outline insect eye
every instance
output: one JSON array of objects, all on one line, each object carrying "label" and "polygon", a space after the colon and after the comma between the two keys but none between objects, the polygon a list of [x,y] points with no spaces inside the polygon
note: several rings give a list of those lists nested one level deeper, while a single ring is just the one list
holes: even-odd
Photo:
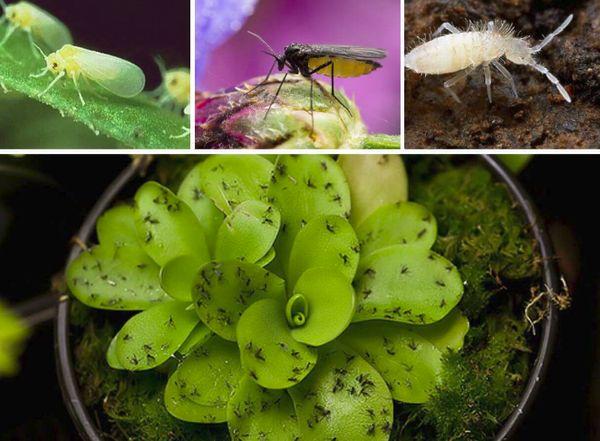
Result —
[{"label": "insect eye", "polygon": [[176,79],[172,79],[170,83],[172,86],[173,86],[177,85],[178,81]]},{"label": "insect eye", "polygon": [[58,66],[58,65],[55,61],[53,64],[52,62],[52,66],[53,68],[57,68]]}]

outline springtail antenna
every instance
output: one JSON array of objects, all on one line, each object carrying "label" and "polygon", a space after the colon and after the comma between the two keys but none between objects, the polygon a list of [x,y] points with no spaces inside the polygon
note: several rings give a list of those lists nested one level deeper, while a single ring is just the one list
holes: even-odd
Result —
[{"label": "springtail antenna", "polygon": [[45,53],[38,44],[37,44],[32,40],[31,42],[33,46],[37,49],[44,58],[47,58],[47,55]]},{"label": "springtail antenna", "polygon": [[261,41],[270,51],[270,55],[274,56],[276,59],[278,58],[275,52],[271,46],[261,37],[257,34],[250,31],[246,31],[251,35],[252,35]]},{"label": "springtail antenna", "polygon": [[573,14],[570,14],[565,20],[557,29],[547,36],[538,44],[532,48],[532,53],[536,53],[540,51],[547,45],[552,41],[552,39],[562,32],[569,25],[573,19]]}]

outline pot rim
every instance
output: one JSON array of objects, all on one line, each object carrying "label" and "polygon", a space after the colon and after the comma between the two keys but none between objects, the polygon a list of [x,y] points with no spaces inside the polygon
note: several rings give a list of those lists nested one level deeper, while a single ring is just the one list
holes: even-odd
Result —
[{"label": "pot rim", "polygon": [[[57,366],[57,375],[64,402],[80,436],[87,441],[102,441],[103,437],[82,399],[72,358],[70,342],[69,296],[64,294],[59,301],[55,323],[55,359]],[[481,155],[482,160],[497,180],[505,184],[510,194],[523,211],[539,247],[543,262],[543,278],[547,288],[553,292],[560,292],[560,278],[553,254],[552,246],[544,225],[532,200],[513,174],[506,169],[495,157],[488,155]],[[523,421],[527,411],[531,408],[540,389],[551,357],[557,330],[558,318],[555,306],[550,302],[548,312],[544,320],[538,346],[537,356],[520,400],[515,409],[505,421],[493,441],[504,441],[514,434]],[[78,232],[77,237],[85,242],[94,231],[97,218],[111,205],[124,186],[139,174],[144,171],[147,165],[146,161],[133,160],[115,179],[107,188],[90,211]],[[81,253],[81,248],[74,244],[69,254],[67,264],[76,258]]]}]

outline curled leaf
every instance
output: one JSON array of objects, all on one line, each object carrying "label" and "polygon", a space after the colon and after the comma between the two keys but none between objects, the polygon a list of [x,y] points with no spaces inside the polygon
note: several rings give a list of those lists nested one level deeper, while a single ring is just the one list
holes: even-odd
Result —
[{"label": "curled leaf", "polygon": [[244,311],[255,302],[267,298],[283,299],[285,295],[285,288],[284,281],[275,275],[255,264],[229,261],[231,262],[211,262],[206,264],[197,272],[193,288],[192,295],[197,314],[212,331],[226,340],[235,341],[236,337],[236,327]]},{"label": "curled leaf", "polygon": [[459,302],[463,293],[463,285],[460,275],[454,265],[443,257],[429,250],[418,246],[404,245],[396,245],[376,251],[361,261],[355,282],[357,297],[357,306],[354,322],[375,319],[383,319],[406,323],[425,324],[436,322],[446,316]]},{"label": "curled leaf", "polygon": [[237,328],[237,340],[240,351],[242,366],[246,372],[255,382],[264,387],[272,389],[284,389],[299,383],[312,369],[315,365],[317,360],[317,353],[315,349],[310,348],[294,339],[286,321],[282,302],[274,299],[264,299],[253,304],[246,310],[240,319]]},{"label": "curled leaf", "polygon": [[123,246],[116,249],[112,246],[99,245],[80,254],[68,267],[66,271],[66,279],[70,292],[83,303],[93,308],[116,310],[143,310],[169,299],[167,295],[162,289],[159,280],[159,268],[153,260],[138,246]]},{"label": "curled leaf", "polygon": [[174,301],[169,301],[151,308],[134,316],[128,320],[117,334],[115,350],[118,362],[124,369],[135,371],[151,369],[161,364],[171,357],[184,342],[197,324],[198,319],[194,312],[187,309],[187,304]]}]

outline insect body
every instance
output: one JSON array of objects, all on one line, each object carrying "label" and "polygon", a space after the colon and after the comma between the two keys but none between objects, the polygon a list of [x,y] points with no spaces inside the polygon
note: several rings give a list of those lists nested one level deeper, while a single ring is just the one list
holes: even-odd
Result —
[{"label": "insect body", "polygon": [[158,100],[159,105],[169,105],[175,108],[182,109],[190,103],[191,79],[189,69],[183,68],[176,68],[167,70],[165,65],[162,59],[156,58],[157,63],[163,79],[162,84],[155,90],[152,93]]},{"label": "insect body", "polygon": [[[483,69],[489,102],[492,102],[491,83],[491,67],[495,68],[511,86],[515,97],[518,97],[516,86],[511,75],[501,62],[501,58],[505,58],[512,63],[530,66],[546,76],[550,82],[554,84],[567,102],[571,102],[570,96],[556,77],[534,59],[534,55],[542,50],[552,39],[566,28],[573,19],[571,14],[558,28],[537,45],[532,47],[528,39],[516,37],[513,27],[502,21],[489,22],[485,25],[472,26],[469,30],[463,32],[449,23],[444,23],[434,34],[434,38],[410,51],[405,57],[405,66],[418,73],[427,74],[445,74],[459,72],[454,76],[445,82],[444,86],[455,99],[461,102],[451,88],[456,83],[469,75],[481,65]],[[448,31],[452,34],[437,37],[444,30]]]},{"label": "insect body", "polygon": [[52,50],[56,50],[67,44],[72,44],[72,38],[69,30],[62,22],[52,15],[40,8],[28,2],[23,1],[10,5],[6,5],[3,0],[0,0],[0,4],[4,12],[1,22],[7,20],[9,23],[8,30],[0,42],[0,48],[4,45],[16,30],[20,29],[27,33],[32,50],[36,56],[39,56],[38,52],[35,47],[34,38]]},{"label": "insect body", "polygon": [[114,56],[74,46],[69,44],[64,46],[57,51],[46,56],[46,68],[32,77],[41,77],[50,72],[57,76],[39,96],[45,95],[61,78],[66,76],[72,80],[78,93],[81,103],[85,105],[78,83],[80,77],[94,82],[110,92],[118,96],[128,98],[136,96],[143,90],[145,83],[145,75],[139,67],[130,62]]},{"label": "insect body", "polygon": [[287,67],[288,68],[265,115],[266,118],[280,91],[288,74],[299,74],[311,80],[311,119],[313,110],[313,74],[322,74],[331,77],[331,95],[351,114],[347,106],[335,95],[334,82],[334,77],[356,77],[368,74],[382,65],[376,60],[385,58],[386,54],[384,50],[379,49],[340,45],[321,45],[291,44],[285,48],[283,53],[279,55],[258,35],[251,33],[265,44],[270,49],[266,53],[275,59],[264,81],[254,88],[267,82],[275,67],[280,71]]}]

